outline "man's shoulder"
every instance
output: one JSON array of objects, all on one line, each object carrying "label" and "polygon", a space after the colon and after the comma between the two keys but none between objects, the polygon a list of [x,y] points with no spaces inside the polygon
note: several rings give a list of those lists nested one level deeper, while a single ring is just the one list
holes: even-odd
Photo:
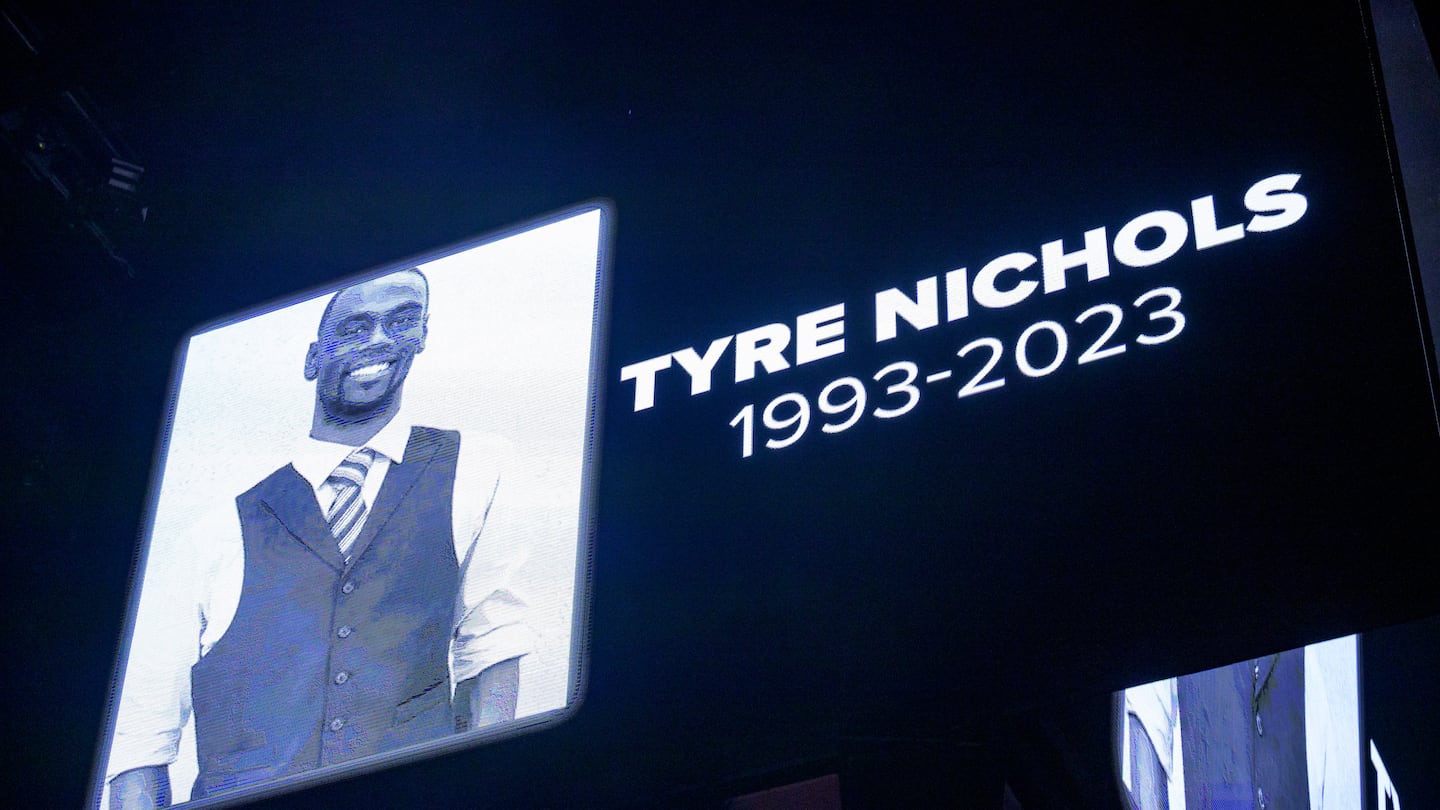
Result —
[{"label": "man's shoulder", "polygon": [[221,515],[227,510],[233,514],[237,504],[242,504],[247,501],[258,498],[264,498],[267,494],[271,494],[278,488],[293,487],[297,481],[302,484],[306,483],[302,474],[298,471],[294,462],[288,462],[279,466],[233,500],[224,506],[215,509],[215,514]]},{"label": "man's shoulder", "polygon": [[496,482],[505,477],[505,471],[515,469],[517,456],[514,442],[502,435],[480,429],[470,429],[463,432],[416,425],[412,430],[412,447],[432,454],[434,458],[454,458],[457,480],[467,488],[473,488],[477,491],[493,491]]},{"label": "man's shoulder", "polygon": [[432,442],[459,443],[461,434],[458,430],[431,427],[417,424],[410,427],[410,442]]},{"label": "man's shoulder", "polygon": [[460,431],[419,425],[414,425],[411,429],[411,443],[456,447],[462,456],[481,456],[493,458],[507,458],[513,454],[515,446],[512,440],[499,434],[482,430],[469,430],[462,435]]}]

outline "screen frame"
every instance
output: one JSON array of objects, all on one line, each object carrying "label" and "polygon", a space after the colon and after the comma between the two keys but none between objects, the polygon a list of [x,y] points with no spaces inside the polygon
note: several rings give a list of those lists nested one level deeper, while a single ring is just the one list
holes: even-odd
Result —
[{"label": "screen frame", "polygon": [[614,202],[606,198],[594,198],[392,262],[391,261],[205,322],[185,332],[173,351],[165,406],[160,422],[130,574],[125,616],[110,673],[103,723],[97,737],[89,791],[95,806],[105,806],[110,789],[106,777],[143,586],[148,566],[161,491],[171,446],[186,357],[194,338],[333,293],[359,283],[491,245],[594,212],[598,214],[592,313],[586,385],[587,401],[579,471],[578,531],[575,541],[565,705],[517,717],[494,726],[472,729],[445,737],[310,770],[211,797],[180,802],[175,806],[214,807],[242,803],[311,787],[363,773],[454,753],[553,727],[570,720],[582,707],[588,692],[590,646],[589,642],[601,443],[609,337],[611,264],[616,218]]}]

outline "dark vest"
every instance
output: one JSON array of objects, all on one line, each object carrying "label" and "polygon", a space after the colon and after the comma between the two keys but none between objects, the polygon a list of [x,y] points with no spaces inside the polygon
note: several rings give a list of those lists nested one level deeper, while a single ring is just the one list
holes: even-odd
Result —
[{"label": "dark vest", "polygon": [[436,738],[453,732],[448,657],[459,572],[452,537],[451,507],[459,436],[456,432],[414,427],[402,463],[391,466],[352,551],[352,562],[346,567],[309,484],[288,464],[237,498],[244,548],[244,579],[235,619],[215,646],[192,668],[192,692],[199,770],[194,799]]},{"label": "dark vest", "polygon": [[1239,808],[1273,810],[1307,810],[1310,806],[1306,747],[1304,649],[1297,649],[1179,678],[1177,689],[1181,726],[1186,810],[1235,810]]}]

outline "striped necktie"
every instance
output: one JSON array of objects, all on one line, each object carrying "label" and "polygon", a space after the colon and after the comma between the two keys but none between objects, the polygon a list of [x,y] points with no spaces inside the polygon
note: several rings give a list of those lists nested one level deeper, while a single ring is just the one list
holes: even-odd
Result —
[{"label": "striped necktie", "polygon": [[342,557],[349,563],[350,551],[362,528],[367,512],[367,506],[360,494],[367,474],[374,459],[375,451],[364,447],[350,453],[335,469],[325,481],[335,489],[336,495],[326,514],[326,520],[337,541]]}]

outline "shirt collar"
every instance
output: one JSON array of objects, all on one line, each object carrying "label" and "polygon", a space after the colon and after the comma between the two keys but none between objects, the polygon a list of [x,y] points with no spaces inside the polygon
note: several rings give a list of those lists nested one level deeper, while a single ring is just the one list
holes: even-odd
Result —
[{"label": "shirt collar", "polygon": [[[358,448],[307,437],[297,449],[292,463],[296,470],[314,487],[318,487],[349,454]],[[362,446],[367,447],[394,463],[402,463],[412,427],[410,422],[398,415]]]}]

